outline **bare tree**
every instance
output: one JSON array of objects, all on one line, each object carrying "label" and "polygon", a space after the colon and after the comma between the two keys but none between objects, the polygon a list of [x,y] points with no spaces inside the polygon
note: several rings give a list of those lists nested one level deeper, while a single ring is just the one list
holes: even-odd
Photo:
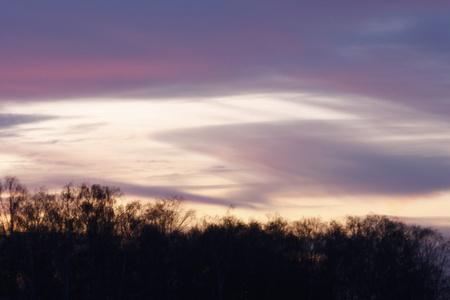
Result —
[{"label": "bare tree", "polygon": [[5,223],[8,223],[8,229],[4,231],[9,231],[9,235],[13,235],[15,230],[15,226],[17,222],[18,215],[22,206],[26,199],[28,194],[26,189],[16,177],[10,176],[6,176],[0,190],[4,195],[0,194],[0,205],[2,213],[3,221],[8,220],[3,224],[5,230]]},{"label": "bare tree", "polygon": [[175,232],[184,230],[195,218],[195,211],[191,209],[187,211],[182,204],[184,200],[182,197],[172,196],[173,197],[161,198],[154,203],[146,207],[144,217],[145,221],[148,225],[155,226],[161,233],[168,234]]}]

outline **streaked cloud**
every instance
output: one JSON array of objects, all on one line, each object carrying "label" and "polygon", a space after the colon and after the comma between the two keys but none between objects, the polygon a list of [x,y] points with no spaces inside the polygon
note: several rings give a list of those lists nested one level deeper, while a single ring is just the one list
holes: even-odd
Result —
[{"label": "streaked cloud", "polygon": [[447,237],[450,237],[450,217],[447,217],[437,216],[435,217],[402,217],[401,220],[414,224],[420,224],[423,226],[429,226],[439,230],[442,233]]},{"label": "streaked cloud", "polygon": [[[81,182],[102,180],[122,187],[133,196],[148,198],[179,193],[198,203],[275,210],[281,208],[347,212],[406,212],[411,216],[420,216],[425,207],[415,203],[434,203],[427,215],[435,216],[449,189],[450,110],[449,1],[387,1],[365,2],[350,0],[331,2],[303,1],[299,2],[245,1],[134,2],[112,1],[65,2],[46,0],[33,3],[5,1],[0,4],[0,135],[2,142],[0,153],[0,172],[18,176],[33,186],[50,183],[61,185],[71,180]],[[351,198],[352,203],[338,200]]]},{"label": "streaked cloud", "polygon": [[180,196],[184,199],[191,202],[200,203],[204,203],[217,205],[228,206],[232,204],[231,199],[224,199],[212,197],[208,197],[189,193],[187,193],[175,187],[167,187],[147,185],[138,185],[123,183],[116,183],[129,197],[147,198],[161,198],[173,196]]},{"label": "streaked cloud", "polygon": [[38,115],[16,114],[0,114],[0,130],[2,129],[6,129],[17,126],[23,124],[37,123],[39,122],[48,120],[56,118],[55,116],[42,115]]},{"label": "streaked cloud", "polygon": [[450,43],[448,14],[450,5],[443,1],[406,1],[367,3],[348,1],[343,4],[307,2],[272,3],[265,1],[238,3],[230,2],[218,3],[198,0],[190,3],[125,3],[111,0],[107,5],[100,2],[73,5],[56,1],[45,1],[38,4],[4,3],[0,13],[4,24],[0,30],[2,37],[1,77],[0,98],[6,100],[54,99],[98,96],[119,97],[163,97],[216,96],[254,92],[287,91],[304,91],[334,94],[351,94],[378,98],[385,101],[399,102],[436,113],[448,113],[448,86],[450,78],[448,67],[448,48]]},{"label": "streaked cloud", "polygon": [[186,150],[197,152],[217,158],[225,164],[238,165],[250,174],[258,174],[258,179],[264,178],[264,183],[247,182],[243,183],[245,193],[252,193],[258,201],[269,198],[275,194],[292,193],[300,197],[306,197],[316,195],[380,195],[399,196],[427,194],[450,189],[450,185],[447,179],[450,175],[450,155],[437,154],[427,139],[419,136],[415,139],[413,133],[406,131],[396,137],[394,131],[391,136],[381,128],[377,131],[361,127],[356,122],[340,121],[319,122],[309,121],[292,121],[290,122],[273,122],[204,127],[196,129],[190,129],[160,134],[156,138]]}]

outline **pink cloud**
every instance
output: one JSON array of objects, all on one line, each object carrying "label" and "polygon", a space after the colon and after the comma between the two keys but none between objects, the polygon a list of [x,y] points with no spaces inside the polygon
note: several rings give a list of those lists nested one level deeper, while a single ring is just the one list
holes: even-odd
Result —
[{"label": "pink cloud", "polygon": [[68,80],[106,80],[118,78],[120,79],[153,78],[175,77],[188,72],[193,72],[200,69],[200,64],[174,63],[165,63],[157,62],[153,63],[145,62],[74,62],[68,61],[60,63],[50,62],[35,62],[32,66],[28,65],[5,65],[0,73],[0,79],[6,81],[16,81],[20,82],[25,81],[53,80],[57,81]]},{"label": "pink cloud", "polygon": [[[389,101],[401,101],[422,108],[423,99],[437,100],[435,112],[442,111],[441,99],[448,99],[448,85],[450,77],[443,66],[448,65],[448,18],[449,4],[442,1],[383,1],[364,3],[353,1],[320,3],[316,2],[290,2],[282,5],[264,1],[236,5],[232,2],[216,3],[197,1],[198,6],[185,3],[175,7],[165,3],[154,5],[145,4],[127,5],[116,2],[106,6],[94,2],[86,6],[56,3],[50,10],[37,6],[28,13],[18,4],[12,5],[8,14],[0,12],[0,16],[5,24],[0,30],[2,38],[0,62],[1,99],[23,100],[119,94],[146,91],[142,96],[150,99],[156,90],[169,96],[214,94],[218,95],[247,92],[317,90],[331,94],[345,93],[382,98]],[[397,24],[399,20],[406,20],[405,26],[392,28],[385,26],[380,30],[369,30],[373,24]]]}]

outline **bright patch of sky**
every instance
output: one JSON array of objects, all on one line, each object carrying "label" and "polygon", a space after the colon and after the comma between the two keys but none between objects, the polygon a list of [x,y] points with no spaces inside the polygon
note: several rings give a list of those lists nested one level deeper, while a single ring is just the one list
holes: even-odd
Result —
[{"label": "bright patch of sky", "polygon": [[[246,146],[242,146],[242,157],[233,151],[233,144],[227,144],[227,139],[234,143],[231,136],[238,137],[247,126],[293,122],[293,126],[270,132],[253,132],[250,138],[256,138],[256,144],[269,138],[276,142],[281,135],[296,135],[295,131],[304,131],[302,124],[314,124],[307,132],[320,136],[327,135],[348,139],[346,129],[338,128],[343,125],[349,127],[353,133],[352,139],[374,147],[389,148],[390,152],[422,154],[441,149],[440,156],[450,154],[428,140],[449,143],[450,139],[441,121],[432,119],[425,113],[414,115],[407,107],[382,104],[365,99],[364,104],[358,103],[357,99],[343,99],[307,94],[280,94],[272,93],[185,100],[179,99],[146,101],[129,99],[79,99],[75,101],[66,101],[17,104],[12,103],[5,107],[4,114],[34,116],[51,116],[51,118],[36,122],[20,124],[3,130],[3,150],[0,155],[2,171],[19,177],[34,188],[46,180],[56,189],[69,182],[100,182],[122,186],[129,198],[151,199],[166,194],[175,193],[186,196],[202,212],[223,211],[227,204],[235,206],[237,215],[258,216],[277,211],[293,219],[300,215],[315,216],[319,214],[325,218],[370,212],[417,217],[439,215],[443,208],[450,208],[444,192],[416,196],[404,194],[392,195],[377,195],[372,192],[363,192],[356,195],[315,193],[323,188],[314,181],[292,179],[293,185],[278,182],[277,176],[288,181],[297,175],[287,164],[276,165],[288,173],[272,174],[270,159],[285,159],[282,148],[291,146],[280,144],[281,149],[245,156]],[[339,157],[316,157],[307,148],[305,154],[312,156],[304,161],[292,160],[296,168],[322,168],[307,160],[326,159],[339,159]],[[178,132],[194,140],[184,144],[172,143],[164,137],[175,133],[176,141]],[[230,132],[220,140],[221,131],[217,140],[209,137],[206,131],[230,127]],[[211,144],[208,151],[197,145],[203,135]],[[220,199],[221,206],[211,206],[206,199]],[[415,146],[406,151],[402,144],[409,142]],[[285,190],[274,188],[264,190],[264,186],[279,185]],[[134,186],[151,187],[146,192]],[[301,183],[296,189],[296,182],[309,184],[306,190]],[[252,196],[252,185],[260,192]],[[414,122],[408,121],[405,116],[413,118]]]}]

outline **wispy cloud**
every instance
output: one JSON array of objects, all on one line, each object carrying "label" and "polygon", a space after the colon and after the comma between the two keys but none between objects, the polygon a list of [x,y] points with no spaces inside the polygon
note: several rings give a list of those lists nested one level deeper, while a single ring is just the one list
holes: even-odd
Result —
[{"label": "wispy cloud", "polygon": [[6,129],[20,125],[25,124],[36,123],[48,120],[55,119],[56,117],[54,116],[42,115],[38,115],[16,114],[0,114],[0,130],[2,129]]},{"label": "wispy cloud", "polygon": [[449,2],[409,0],[365,2],[350,0],[330,2],[307,1],[275,2],[262,0],[241,2],[196,0],[178,3],[160,2],[127,3],[120,1],[71,3],[53,0],[30,3],[14,1],[2,2],[0,12],[0,129],[2,162],[2,172],[15,173],[33,182],[100,179],[126,187],[133,195],[147,197],[170,193],[183,194],[198,202],[228,205],[224,198],[255,206],[297,197],[317,202],[301,204],[311,207],[332,205],[321,200],[326,197],[340,196],[397,198],[438,193],[449,190],[449,163],[450,63]]},{"label": "wispy cloud", "polygon": [[[47,187],[51,189],[57,190],[70,183],[75,185],[79,185],[84,183],[89,184],[100,184],[119,187],[124,193],[127,200],[144,200],[164,198],[175,196],[180,197],[191,203],[199,203],[226,206],[233,204],[231,199],[225,199],[218,197],[211,197],[190,193],[183,190],[183,187],[169,186],[161,186],[150,184],[135,184],[125,180],[123,181],[117,181],[107,180],[90,175],[74,174],[59,173],[45,175],[39,180],[31,180],[26,182],[32,189],[36,189],[42,186],[42,181],[47,182]],[[250,207],[252,206],[243,204],[242,207]]]},{"label": "wispy cloud", "polygon": [[175,187],[169,187],[146,185],[138,185],[127,183],[122,182],[116,183],[129,197],[129,198],[133,196],[137,197],[141,197],[145,199],[152,198],[156,199],[159,198],[163,198],[173,196],[178,196],[190,202],[210,204],[226,206],[233,204],[231,203],[232,199],[224,199],[217,197],[211,197],[203,196],[196,194],[188,193],[182,190]]},{"label": "wispy cloud", "polygon": [[[450,175],[450,156],[442,154],[438,156],[422,136],[416,139],[390,138],[382,131],[368,131],[350,122],[343,121],[319,122],[293,121],[291,122],[274,122],[205,127],[160,134],[157,139],[188,150],[205,154],[217,158],[225,164],[239,165],[250,174],[258,174],[258,179],[264,181],[259,183],[244,180],[242,190],[244,194],[254,193],[255,198],[268,199],[272,194],[293,193],[299,196],[326,195],[394,195],[398,196],[427,194],[450,189],[450,185],[447,179]],[[238,178],[238,174],[233,174],[233,178]]]},{"label": "wispy cloud", "polygon": [[418,224],[422,226],[430,226],[437,229],[441,231],[445,236],[450,237],[450,217],[441,216],[438,216],[434,217],[400,217],[400,219],[409,223],[416,224]]},{"label": "wispy cloud", "polygon": [[347,1],[343,4],[320,4],[312,1],[271,4],[267,1],[240,3],[214,3],[198,0],[190,3],[179,3],[175,6],[164,3],[125,3],[114,1],[107,4],[94,3],[73,5],[56,1],[42,1],[31,10],[16,2],[4,3],[0,15],[5,25],[1,27],[2,43],[0,98],[4,100],[56,99],[103,95],[118,97],[142,97],[223,95],[259,91],[310,91],[333,94],[353,94],[379,98],[387,101],[400,102],[436,113],[448,113],[448,85],[450,80],[448,48],[450,43],[448,14],[450,5],[444,1],[406,1],[366,3]]}]

